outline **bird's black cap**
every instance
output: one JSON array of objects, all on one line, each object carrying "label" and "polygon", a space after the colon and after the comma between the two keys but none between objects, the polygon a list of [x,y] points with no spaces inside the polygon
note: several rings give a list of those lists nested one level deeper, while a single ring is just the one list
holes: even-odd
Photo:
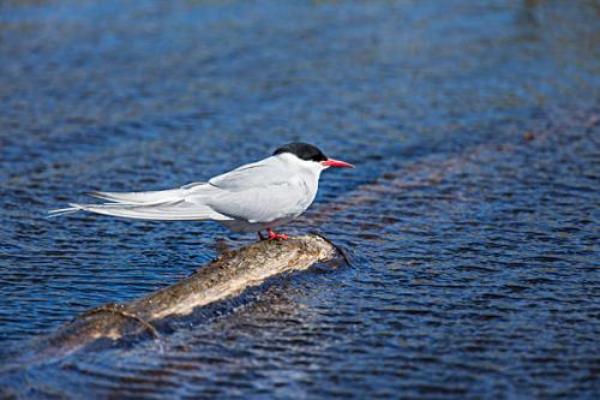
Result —
[{"label": "bird's black cap", "polygon": [[296,142],[287,144],[277,149],[273,154],[274,155],[285,153],[290,153],[295,155],[299,158],[303,160],[320,162],[321,161],[325,161],[328,159],[322,151],[318,148],[316,146],[305,143]]}]

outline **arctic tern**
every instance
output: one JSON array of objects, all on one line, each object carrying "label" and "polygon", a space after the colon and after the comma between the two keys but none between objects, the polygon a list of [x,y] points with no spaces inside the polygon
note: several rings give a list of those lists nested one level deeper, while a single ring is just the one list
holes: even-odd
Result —
[{"label": "arctic tern", "polygon": [[[205,182],[194,182],[181,187],[167,190],[139,192],[93,192],[89,195],[111,202],[98,204],[79,204],[71,203],[69,208],[49,211],[51,215],[59,215],[70,214],[81,210],[99,214],[129,218],[151,220],[173,220],[216,221],[237,232],[257,232],[260,239],[276,240],[287,239],[287,235],[274,232],[273,228],[287,223],[304,213],[314,200],[317,192],[321,172],[328,168],[352,168],[352,164],[326,157],[322,151],[315,146],[304,143],[291,143],[276,149],[272,156],[259,161],[241,166],[231,171],[214,177]],[[264,229],[269,234],[266,238],[260,233]]]}]

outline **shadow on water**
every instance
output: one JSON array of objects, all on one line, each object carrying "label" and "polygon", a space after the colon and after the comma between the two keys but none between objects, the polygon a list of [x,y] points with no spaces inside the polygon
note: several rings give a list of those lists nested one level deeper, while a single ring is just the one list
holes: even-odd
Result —
[{"label": "shadow on water", "polygon": [[353,267],[291,276],[163,329],[169,333],[158,341],[146,340],[80,353],[0,373],[1,395],[76,397],[84,386],[96,397],[270,396],[277,397],[375,396],[386,397],[589,397],[599,392],[599,234],[600,41],[599,8],[595,1],[507,1],[287,2],[144,1],[83,3],[70,1],[4,2],[0,7],[0,174],[2,185],[0,228],[0,340],[6,354],[51,331],[83,311],[108,302],[126,302],[181,279],[216,255],[214,237],[235,248],[253,239],[212,224],[135,222],[85,215],[59,220],[45,220],[45,212],[93,190],[159,189],[200,180],[270,153],[279,144],[298,139],[318,144],[326,153],[355,163],[357,170],[325,173],[315,206],[289,228],[291,234],[317,229],[349,252]]}]

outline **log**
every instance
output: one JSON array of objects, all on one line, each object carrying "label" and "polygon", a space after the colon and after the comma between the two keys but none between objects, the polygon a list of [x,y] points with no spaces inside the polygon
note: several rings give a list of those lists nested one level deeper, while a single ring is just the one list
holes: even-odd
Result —
[{"label": "log", "polygon": [[201,267],[188,277],[172,285],[151,293],[144,297],[126,304],[109,304],[87,311],[40,341],[36,347],[47,355],[64,355],[103,338],[117,340],[126,336],[150,334],[156,338],[159,334],[155,324],[168,318],[185,316],[190,314],[199,307],[234,297],[249,288],[260,285],[268,279],[282,274],[305,270],[317,263],[330,261],[343,256],[333,244],[323,237],[312,234],[293,238],[285,241],[265,241],[257,242],[237,250],[225,252],[209,264]]}]

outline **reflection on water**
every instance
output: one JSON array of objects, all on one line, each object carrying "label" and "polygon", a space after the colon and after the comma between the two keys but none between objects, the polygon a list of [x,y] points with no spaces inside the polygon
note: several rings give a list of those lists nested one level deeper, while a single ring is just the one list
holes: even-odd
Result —
[{"label": "reflection on water", "polygon": [[296,233],[316,228],[349,252],[354,265],[333,270],[321,269],[277,280],[269,286],[164,326],[162,340],[128,343],[1,371],[2,395],[76,397],[84,386],[97,396],[257,396],[269,394],[280,397],[349,396],[483,397],[548,396],[589,397],[599,391],[599,236],[600,58],[598,8],[594,2],[539,1],[442,2],[434,1],[366,2],[134,2],[6,2],[0,8],[0,175],[2,182],[0,229],[0,336],[4,366],[35,337],[51,331],[83,310],[108,302],[126,301],[178,280],[216,255],[215,238],[225,237],[228,245],[241,246],[255,237],[231,234],[217,224],[134,222],[86,215],[58,220],[45,220],[45,212],[92,190],[160,189],[202,179],[266,155],[281,143],[299,139],[316,143],[328,153],[355,163],[358,169],[325,173],[316,205],[288,230]]}]

